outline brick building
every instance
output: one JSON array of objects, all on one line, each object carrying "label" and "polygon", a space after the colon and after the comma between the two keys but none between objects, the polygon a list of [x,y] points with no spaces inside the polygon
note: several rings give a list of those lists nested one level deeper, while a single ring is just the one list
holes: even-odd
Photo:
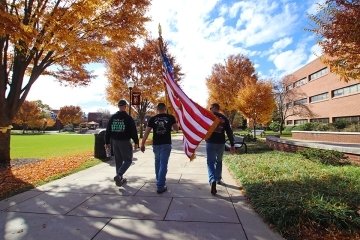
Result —
[{"label": "brick building", "polygon": [[340,120],[345,120],[351,122],[360,122],[360,81],[358,80],[349,81],[349,82],[340,81],[340,77],[333,73],[331,71],[328,66],[324,65],[319,57],[291,74],[291,79],[286,84],[286,89],[288,90],[295,91],[297,98],[295,98],[290,102],[288,104],[293,107],[297,105],[302,104],[308,108],[312,112],[312,116],[300,115],[291,116],[287,118],[285,124],[288,125],[293,125],[302,124],[308,122],[314,122],[331,123]]}]

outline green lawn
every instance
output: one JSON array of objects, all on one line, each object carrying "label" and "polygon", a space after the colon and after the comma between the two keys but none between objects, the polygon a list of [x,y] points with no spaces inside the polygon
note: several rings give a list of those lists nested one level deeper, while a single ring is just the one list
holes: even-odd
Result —
[{"label": "green lawn", "polygon": [[328,231],[333,233],[338,237],[330,239],[356,239],[355,236],[359,237],[360,231],[360,167],[351,165],[343,166],[330,166],[308,160],[299,154],[272,151],[266,147],[264,143],[259,142],[255,143],[248,143],[249,154],[233,155],[226,155],[225,160],[233,173],[241,182],[252,205],[260,215],[279,230],[286,239],[311,239],[305,234],[324,234]]},{"label": "green lawn", "polygon": [[37,135],[11,135],[11,158],[44,158],[58,156],[62,156],[80,153],[85,151],[94,150],[94,143],[95,139],[94,135],[51,134]]}]

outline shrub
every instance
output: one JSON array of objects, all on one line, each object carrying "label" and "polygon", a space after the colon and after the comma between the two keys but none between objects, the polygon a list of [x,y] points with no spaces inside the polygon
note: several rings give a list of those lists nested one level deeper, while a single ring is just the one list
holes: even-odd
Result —
[{"label": "shrub", "polygon": [[319,131],[329,131],[330,129],[330,128],[329,124],[325,124],[319,123],[314,130]]},{"label": "shrub", "polygon": [[272,131],[277,132],[280,130],[280,123],[277,121],[272,122],[269,126],[269,127]]},{"label": "shrub", "polygon": [[299,151],[299,153],[309,160],[316,162],[320,162],[324,164],[337,166],[335,165],[342,165],[347,164],[349,163],[347,159],[347,157],[345,157],[344,153],[333,150],[328,150],[318,149],[308,148],[303,150]]},{"label": "shrub", "polygon": [[283,132],[290,133],[291,133],[292,130],[294,130],[295,126],[286,126]]},{"label": "shrub", "polygon": [[344,120],[338,120],[334,122],[333,121],[333,125],[336,129],[340,130],[345,128],[348,124],[348,122]]}]

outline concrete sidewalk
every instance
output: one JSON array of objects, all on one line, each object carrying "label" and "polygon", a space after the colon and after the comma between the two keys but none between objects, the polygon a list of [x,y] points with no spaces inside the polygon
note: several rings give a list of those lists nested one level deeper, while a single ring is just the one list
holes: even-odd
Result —
[{"label": "concrete sidewalk", "polygon": [[198,150],[196,159],[190,163],[183,151],[180,138],[173,140],[173,148],[170,158],[167,179],[168,191],[162,194],[156,194],[153,153],[151,146],[147,147],[145,153],[139,151],[134,154],[134,161],[125,176],[128,180],[127,184],[119,188],[114,184],[113,179],[115,171],[113,162],[107,162],[52,182],[32,190],[20,194],[0,202],[0,239],[8,240],[13,239],[39,240],[43,239],[62,240],[101,239],[105,240],[118,239],[135,239],[139,240],[148,239],[202,239],[206,240],[219,239],[236,239],[240,240],[251,239],[282,239],[278,234],[273,232],[249,206],[238,186],[224,166],[223,175],[225,186],[217,186],[218,193],[215,197],[211,195],[207,177],[206,158],[203,143]]}]

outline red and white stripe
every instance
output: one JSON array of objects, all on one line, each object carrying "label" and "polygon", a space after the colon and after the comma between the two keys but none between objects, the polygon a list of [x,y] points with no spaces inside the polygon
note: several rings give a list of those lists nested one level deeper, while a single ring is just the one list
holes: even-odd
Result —
[{"label": "red and white stripe", "polygon": [[186,154],[191,160],[195,158],[195,151],[198,146],[203,139],[207,138],[211,134],[218,123],[218,118],[209,111],[192,101],[182,90],[174,80],[172,76],[164,69],[163,75],[167,93],[178,120],[181,128],[183,132],[184,136],[183,140],[184,150]]}]

